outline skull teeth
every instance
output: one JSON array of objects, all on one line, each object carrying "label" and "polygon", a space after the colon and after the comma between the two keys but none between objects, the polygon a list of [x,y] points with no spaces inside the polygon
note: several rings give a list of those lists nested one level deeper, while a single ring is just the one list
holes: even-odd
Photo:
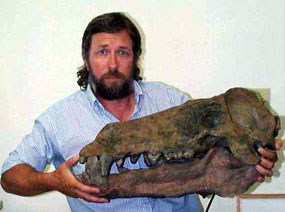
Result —
[{"label": "skull teeth", "polygon": [[165,160],[169,162],[178,160],[183,159],[189,159],[193,158],[193,154],[194,154],[192,150],[188,150],[190,151],[180,152],[182,151],[176,152],[164,152],[163,155],[165,159]]},{"label": "skull teeth", "polygon": [[176,154],[177,153],[169,152],[165,152],[164,155],[165,159],[168,161],[174,160],[178,158]]},{"label": "skull teeth", "polygon": [[99,163],[98,157],[96,156],[90,156],[86,161],[86,167],[90,167],[88,168],[92,170],[90,171],[92,171],[99,168],[100,164]]},{"label": "skull teeth", "polygon": [[89,177],[90,175],[90,180],[96,182],[100,184],[104,182],[104,180],[102,176],[101,175],[101,164],[98,156],[91,156],[86,159],[86,164],[85,175],[86,173]]},{"label": "skull teeth", "polygon": [[118,167],[119,174],[120,173],[122,173],[127,171],[130,170],[124,167]]},{"label": "skull teeth", "polygon": [[110,169],[113,161],[112,157],[108,154],[107,153],[103,153],[101,157],[100,156],[101,168],[101,175],[103,176],[107,176]]},{"label": "skull teeth", "polygon": [[160,157],[162,154],[160,153],[155,154],[149,153],[145,153],[144,155],[143,153],[145,164],[146,162],[146,165],[150,167],[153,166],[157,165],[158,162]]},{"label": "skull teeth", "polygon": [[119,168],[123,167],[124,162],[124,158],[122,158],[116,161],[117,168],[118,167]]},{"label": "skull teeth", "polygon": [[[125,157],[120,158],[116,159],[114,158],[110,155],[106,153],[104,153],[100,156],[91,156],[87,158],[85,157],[80,157],[79,160],[80,163],[86,163],[86,167],[85,171],[87,175],[92,175],[96,182],[100,183],[103,180],[104,176],[108,176],[112,163],[115,162],[119,172],[121,173],[127,170],[127,168],[123,167],[125,161]],[[163,161],[168,162],[173,162],[178,161],[182,159],[189,159],[193,158],[193,151],[189,150],[190,151],[168,152],[159,152],[154,154],[149,152],[147,153],[143,153],[144,160],[147,166],[151,167],[154,166],[161,164]],[[130,161],[135,164],[138,160],[140,156],[140,154],[134,154],[129,156],[130,157]]]},{"label": "skull teeth", "polygon": [[139,154],[135,154],[130,156],[130,161],[134,164],[137,162],[140,156]]},{"label": "skull teeth", "polygon": [[184,151],[186,152],[182,153],[182,157],[186,159],[190,159],[193,158],[194,153],[193,150],[187,150],[189,151]]}]

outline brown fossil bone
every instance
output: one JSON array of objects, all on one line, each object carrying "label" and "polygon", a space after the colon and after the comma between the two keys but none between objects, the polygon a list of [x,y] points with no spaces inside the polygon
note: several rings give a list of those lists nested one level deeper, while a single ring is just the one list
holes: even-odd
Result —
[{"label": "brown fossil bone", "polygon": [[[206,99],[191,100],[179,106],[145,117],[133,121],[113,123],[106,125],[93,142],[85,146],[80,152],[80,163],[86,163],[85,170],[79,178],[86,184],[98,186],[101,191],[100,196],[111,198],[147,196],[156,197],[172,197],[192,193],[198,193],[204,195],[215,193],[221,196],[230,196],[243,193],[257,180],[258,174],[254,166],[260,161],[260,157],[256,151],[261,146],[274,150],[274,139],[277,135],[280,128],[279,118],[271,114],[269,110],[265,107],[264,102],[257,97],[254,92],[241,88],[233,88],[218,96]],[[134,163],[140,154],[144,155],[145,162],[151,168],[138,170],[129,170],[116,174],[108,174],[109,170],[113,162],[117,163],[118,168],[122,168],[124,159],[129,156]]]}]

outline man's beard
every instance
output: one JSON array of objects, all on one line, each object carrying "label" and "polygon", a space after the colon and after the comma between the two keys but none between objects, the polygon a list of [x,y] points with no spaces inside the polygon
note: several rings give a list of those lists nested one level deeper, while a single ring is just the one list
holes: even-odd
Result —
[{"label": "man's beard", "polygon": [[[133,94],[134,90],[132,79],[128,79],[121,73],[116,69],[114,70],[110,70],[99,78],[93,75],[92,71],[89,72],[89,82],[95,94],[107,100],[116,100],[121,99],[130,95]],[[118,78],[114,81],[107,84],[107,81],[109,77],[113,77]]]}]

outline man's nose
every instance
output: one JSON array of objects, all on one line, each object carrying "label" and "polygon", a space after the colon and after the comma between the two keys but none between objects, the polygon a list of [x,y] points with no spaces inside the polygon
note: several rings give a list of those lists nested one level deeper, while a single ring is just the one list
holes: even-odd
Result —
[{"label": "man's nose", "polygon": [[113,53],[114,54],[110,54],[109,63],[109,67],[112,71],[113,70],[118,68],[118,60],[117,55]]}]

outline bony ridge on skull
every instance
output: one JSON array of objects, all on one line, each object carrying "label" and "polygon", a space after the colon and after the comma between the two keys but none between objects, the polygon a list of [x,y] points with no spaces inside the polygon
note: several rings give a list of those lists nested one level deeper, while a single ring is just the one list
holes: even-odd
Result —
[{"label": "bony ridge on skull", "polygon": [[[223,196],[237,195],[246,191],[257,179],[259,175],[255,169],[255,165],[260,161],[260,157],[256,150],[260,147],[266,147],[274,150],[274,139],[277,135],[280,128],[280,122],[278,117],[273,115],[265,105],[263,101],[258,98],[254,92],[243,88],[233,88],[222,94],[206,99],[191,100],[179,106],[132,121],[107,124],[97,136],[94,141],[84,147],[80,152],[80,163],[86,163],[85,171],[79,178],[86,184],[99,186],[101,192],[99,196],[111,198],[148,196],[155,197],[173,197],[193,193],[198,193],[203,195],[216,194]],[[149,169],[133,170],[126,170],[123,166],[125,158],[130,157],[131,162],[136,163],[141,153]],[[118,174],[109,174],[110,167],[114,161],[121,172]]]}]

